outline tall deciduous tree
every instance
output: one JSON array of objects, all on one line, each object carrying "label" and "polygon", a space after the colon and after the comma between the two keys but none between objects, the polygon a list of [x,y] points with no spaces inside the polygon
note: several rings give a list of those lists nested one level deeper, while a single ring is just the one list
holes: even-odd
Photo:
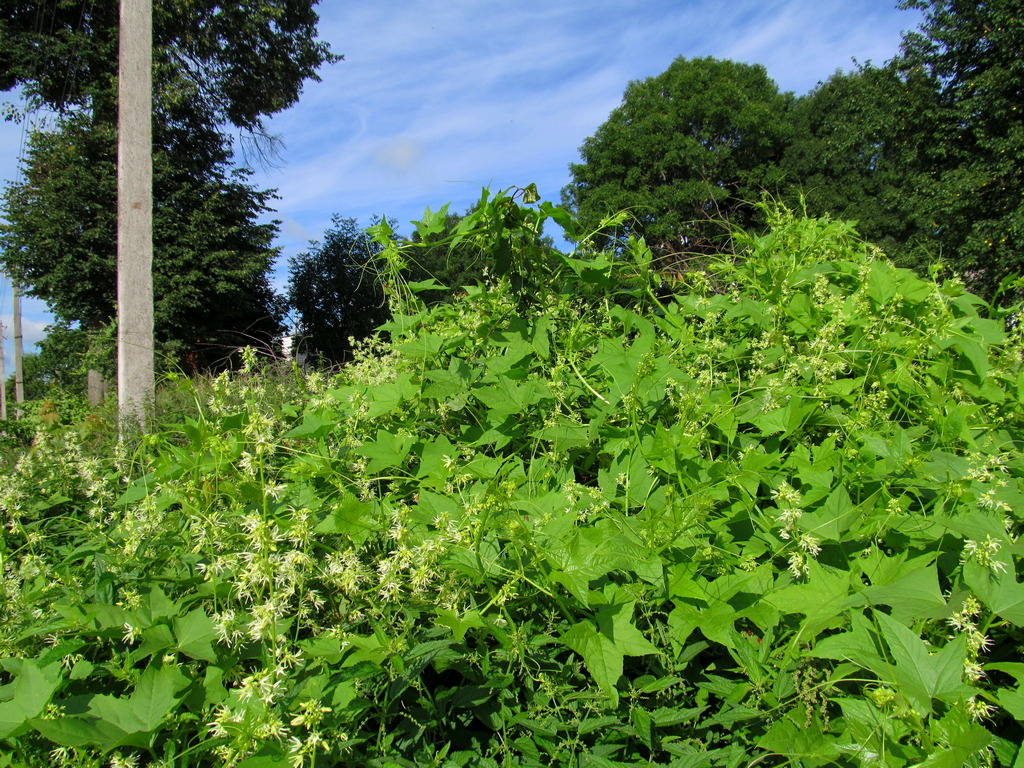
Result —
[{"label": "tall deciduous tree", "polygon": [[[154,8],[154,262],[156,335],[171,358],[207,364],[223,356],[225,347],[240,344],[242,335],[276,332],[281,308],[266,278],[277,252],[271,245],[277,225],[259,223],[272,194],[247,185],[244,174],[232,171],[233,143],[227,132],[236,129],[255,146],[268,147],[264,118],[296,102],[304,80],[317,77],[317,67],[336,58],[316,36],[316,0],[247,0],[229,5],[206,0],[170,0]],[[114,317],[116,181],[115,161],[117,4],[56,1],[10,4],[0,11],[0,90],[20,87],[29,99],[58,113],[57,129],[33,135],[24,170],[24,182],[7,190],[4,214],[9,223],[0,234],[7,269],[35,295],[47,301],[61,320],[97,328]]]},{"label": "tall deciduous tree", "polygon": [[937,108],[933,81],[919,72],[905,76],[891,66],[877,67],[866,65],[847,73],[838,72],[793,104],[794,135],[784,155],[782,195],[794,203],[801,197],[808,213],[815,216],[826,214],[857,222],[859,233],[894,257],[904,257],[929,236],[929,228],[920,215],[908,190],[914,188],[928,149],[920,135],[920,123]]},{"label": "tall deciduous tree", "polygon": [[[316,79],[319,66],[336,58],[317,36],[317,0],[240,0],[228,4],[214,0],[169,0],[155,4],[153,17],[157,107],[181,101],[202,106],[197,111],[217,126],[232,125],[252,133],[264,130],[264,118],[286,108],[297,101],[305,79]],[[73,105],[101,112],[116,105],[114,85],[117,66],[118,14],[117,2],[82,3],[78,0],[35,1],[6,4],[0,12],[0,91],[21,85],[29,95],[57,108]]]},{"label": "tall deciduous tree", "polygon": [[335,216],[322,241],[312,243],[310,250],[291,258],[288,291],[289,304],[298,314],[297,334],[300,340],[300,349],[306,349],[322,362],[339,363],[350,358],[352,350],[351,339],[359,340],[369,335],[390,316],[382,286],[373,260],[381,248],[359,227],[356,219]]},{"label": "tall deciduous tree", "polygon": [[748,226],[763,189],[773,190],[780,179],[778,165],[790,131],[788,116],[792,96],[780,92],[763,67],[709,58],[687,59],[680,57],[661,75],[630,83],[619,106],[580,149],[582,162],[569,165],[573,180],[563,191],[564,202],[577,213],[583,227],[596,227],[606,215],[628,209],[634,218],[628,226],[629,233],[643,235],[658,253],[716,249],[723,234],[722,219]]},{"label": "tall deciduous tree", "polygon": [[920,123],[922,144],[928,148],[925,168],[911,193],[945,259],[961,270],[974,287],[992,295],[1004,278],[1024,273],[1024,56],[1024,4],[1019,0],[988,0],[983,3],[960,0],[904,0],[902,7],[923,9],[925,17],[918,31],[905,34],[901,54],[894,63],[908,76],[922,72],[936,81],[939,109]]},{"label": "tall deciduous tree", "polygon": [[[196,157],[170,151],[165,145],[155,152],[154,282],[156,341],[167,361],[209,365],[224,357],[226,349],[278,332],[281,311],[267,277],[278,251],[271,244],[277,226],[257,222],[268,209],[269,194],[251,188],[238,173],[231,173],[225,161],[196,168]],[[116,207],[116,140],[109,126],[92,127],[80,114],[65,120],[58,131],[33,134],[23,183],[7,190],[4,213],[11,223],[0,235],[8,270],[35,295],[45,299],[59,320],[77,322],[92,332],[107,325],[116,314]]]},{"label": "tall deciduous tree", "polygon": [[[83,329],[72,329],[59,323],[47,326],[46,337],[38,344],[39,352],[25,354],[23,362],[24,397],[26,401],[40,400],[56,389],[67,395],[84,398],[86,394],[86,365],[97,363],[87,359],[90,343]],[[9,403],[13,403],[14,384],[12,375],[7,382]]]},{"label": "tall deciduous tree", "polygon": [[445,290],[426,290],[417,295],[429,305],[448,300],[456,289],[468,285],[473,285],[483,278],[486,270],[493,267],[493,258],[476,242],[469,240],[452,247],[449,241],[464,216],[454,213],[445,212],[443,231],[423,238],[418,232],[413,232],[410,242],[423,244],[421,248],[411,249],[408,255],[409,263],[406,269],[406,277],[411,281],[436,280]]}]

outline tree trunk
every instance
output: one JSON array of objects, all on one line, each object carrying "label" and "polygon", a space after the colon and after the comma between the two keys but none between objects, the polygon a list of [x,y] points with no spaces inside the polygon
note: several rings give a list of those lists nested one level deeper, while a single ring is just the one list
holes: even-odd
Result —
[{"label": "tree trunk", "polygon": [[87,395],[89,404],[94,407],[101,405],[108,395],[109,389],[109,381],[98,371],[90,369],[87,373]]}]

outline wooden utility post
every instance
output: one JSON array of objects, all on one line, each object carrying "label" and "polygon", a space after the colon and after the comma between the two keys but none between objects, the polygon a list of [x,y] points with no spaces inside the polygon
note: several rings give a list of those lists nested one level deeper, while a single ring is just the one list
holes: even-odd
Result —
[{"label": "wooden utility post", "polygon": [[120,0],[118,154],[118,242],[117,265],[118,321],[118,399],[122,434],[133,422],[145,430],[146,413],[154,400],[152,254],[152,0]]}]

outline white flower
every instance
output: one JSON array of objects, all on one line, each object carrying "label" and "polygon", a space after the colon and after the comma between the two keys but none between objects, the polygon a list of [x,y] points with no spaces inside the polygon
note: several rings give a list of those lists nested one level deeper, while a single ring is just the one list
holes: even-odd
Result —
[{"label": "white flower", "polygon": [[806,534],[800,536],[798,544],[801,549],[811,557],[814,557],[818,555],[821,549],[820,544],[820,540],[815,537]]},{"label": "white flower", "polygon": [[961,561],[965,563],[970,560],[974,560],[980,565],[986,567],[993,573],[1007,572],[1007,566],[1005,562],[993,559],[1001,547],[1001,541],[986,534],[985,540],[981,542],[970,539],[965,540]]},{"label": "white flower", "polygon": [[123,626],[125,631],[124,633],[123,640],[127,645],[134,645],[141,636],[141,630],[135,627],[126,621]]},{"label": "white flower", "polygon": [[803,552],[795,552],[790,555],[788,568],[796,580],[809,574],[809,568],[806,557]]}]

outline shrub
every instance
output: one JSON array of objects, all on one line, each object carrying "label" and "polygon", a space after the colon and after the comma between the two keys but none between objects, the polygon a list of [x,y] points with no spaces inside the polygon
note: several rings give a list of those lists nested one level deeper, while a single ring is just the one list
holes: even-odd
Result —
[{"label": "shrub", "polygon": [[[1019,760],[1024,586],[1019,583],[1022,480],[1021,339],[1005,334],[1000,317],[956,283],[936,284],[895,268],[840,222],[800,219],[774,210],[768,236],[738,236],[743,256],[685,276],[666,298],[640,241],[618,255],[579,251],[549,275],[530,274],[529,260],[511,262],[503,278],[429,310],[411,295],[395,300],[389,343],[368,343],[336,378],[314,377],[291,403],[266,393],[252,368],[237,379],[219,379],[202,414],[147,438],[134,456],[111,456],[104,473],[77,459],[73,441],[28,455],[1,499],[6,615],[0,627],[6,686],[0,694],[0,738],[27,764],[126,761],[168,765],[539,766],[1010,765]],[[496,197],[464,231],[493,239],[563,212]],[[398,247],[379,229],[386,259]],[[76,479],[59,487],[52,466]]]}]

